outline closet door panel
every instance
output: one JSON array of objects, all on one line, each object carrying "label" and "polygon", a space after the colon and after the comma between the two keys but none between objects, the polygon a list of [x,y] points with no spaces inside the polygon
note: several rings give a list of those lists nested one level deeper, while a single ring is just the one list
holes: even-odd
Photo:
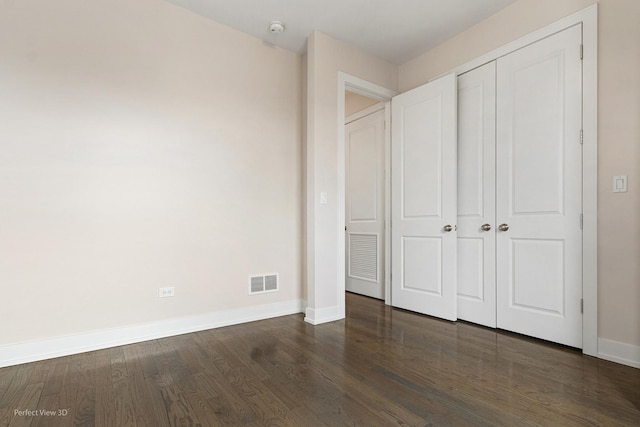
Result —
[{"label": "closet door panel", "polygon": [[501,58],[497,62],[497,224],[497,326],[501,328],[576,347],[582,347],[582,317],[581,313],[582,281],[581,179],[582,163],[580,138],[581,120],[581,27],[575,26]]},{"label": "closet door panel", "polygon": [[458,273],[458,318],[491,327],[496,327],[496,297],[495,244],[495,149],[496,63],[492,62],[470,71],[458,77]]},{"label": "closet door panel", "polygon": [[456,165],[456,80],[453,75],[449,75],[397,96],[392,101],[392,305],[398,307],[451,320],[456,320],[456,206],[457,202]]}]

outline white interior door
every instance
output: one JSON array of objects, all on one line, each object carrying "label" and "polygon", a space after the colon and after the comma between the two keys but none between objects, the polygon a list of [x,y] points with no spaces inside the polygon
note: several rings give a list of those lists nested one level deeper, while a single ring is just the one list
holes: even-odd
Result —
[{"label": "white interior door", "polygon": [[451,74],[392,98],[392,305],[398,307],[451,320],[456,320],[456,205],[457,201],[456,182],[456,115],[456,77]]},{"label": "white interior door", "polygon": [[458,318],[491,327],[496,328],[495,201],[495,143],[496,121],[495,113],[496,99],[496,66],[495,61],[470,71],[458,77],[458,213],[457,272]]},{"label": "white interior door", "polygon": [[575,26],[499,59],[497,63],[497,220],[499,227],[497,234],[497,326],[501,328],[576,347],[582,347],[582,326],[581,303],[582,292],[581,225],[581,89],[582,81],[580,52],[581,27]]},{"label": "white interior door", "polygon": [[345,129],[346,191],[346,273],[345,284],[346,290],[378,299],[384,299],[384,165],[385,161],[384,156],[385,115],[384,109],[347,124]]}]

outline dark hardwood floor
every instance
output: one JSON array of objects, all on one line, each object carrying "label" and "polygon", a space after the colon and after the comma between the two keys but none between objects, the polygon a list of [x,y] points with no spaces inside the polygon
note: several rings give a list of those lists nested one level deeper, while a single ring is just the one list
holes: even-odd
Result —
[{"label": "dark hardwood floor", "polygon": [[377,300],[347,294],[347,320],[316,326],[306,324],[300,314],[0,369],[0,426],[214,426],[218,425],[365,426],[402,425],[531,426],[640,425],[640,370],[581,355],[580,351],[461,322],[451,323],[387,307]]}]

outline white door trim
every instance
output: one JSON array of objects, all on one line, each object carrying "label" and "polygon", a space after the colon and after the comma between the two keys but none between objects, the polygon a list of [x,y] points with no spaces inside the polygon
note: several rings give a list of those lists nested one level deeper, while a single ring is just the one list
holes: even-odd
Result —
[{"label": "white door trim", "polygon": [[345,235],[344,231],[345,219],[345,191],[346,187],[345,140],[345,91],[349,91],[378,100],[385,103],[385,152],[385,278],[385,304],[390,305],[390,189],[390,117],[390,99],[398,93],[352,75],[342,72],[338,72],[338,121],[337,170],[338,174],[337,187],[337,213],[338,221],[337,240],[338,244],[337,251],[337,297],[339,312],[345,317]]},{"label": "white door trim", "polygon": [[598,285],[597,280],[597,114],[598,107],[597,87],[597,65],[598,3],[586,8],[505,45],[460,66],[452,70],[458,75],[471,70],[537,41],[575,25],[582,24],[583,40],[583,101],[582,105],[583,149],[583,241],[582,245],[583,257],[583,299],[584,303],[583,324],[583,354],[598,357],[597,302]]}]

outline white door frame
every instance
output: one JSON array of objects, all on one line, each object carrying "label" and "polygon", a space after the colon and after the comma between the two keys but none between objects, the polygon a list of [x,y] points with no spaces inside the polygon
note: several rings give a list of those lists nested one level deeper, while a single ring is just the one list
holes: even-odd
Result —
[{"label": "white door frame", "polygon": [[337,165],[338,169],[337,194],[337,211],[339,228],[337,238],[338,245],[337,252],[337,299],[340,312],[345,314],[345,235],[344,230],[345,220],[346,169],[345,158],[345,91],[353,92],[385,103],[385,184],[385,243],[384,247],[385,255],[384,265],[385,299],[385,304],[390,305],[390,172],[390,105],[390,99],[398,93],[362,79],[343,72],[338,72],[338,124]]}]

